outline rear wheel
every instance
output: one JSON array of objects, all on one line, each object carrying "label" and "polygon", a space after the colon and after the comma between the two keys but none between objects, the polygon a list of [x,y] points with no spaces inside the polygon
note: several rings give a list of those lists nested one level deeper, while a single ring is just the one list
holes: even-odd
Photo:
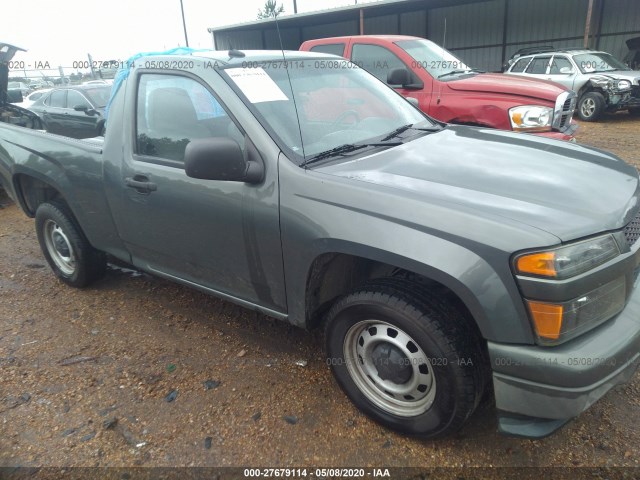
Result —
[{"label": "rear wheel", "polygon": [[100,278],[104,275],[106,268],[106,259],[104,254],[92,247],[86,238],[66,205],[60,202],[41,203],[36,212],[36,230],[39,243],[46,259],[56,276],[69,285],[76,287],[83,287]]},{"label": "rear wheel", "polygon": [[632,116],[636,117],[640,117],[640,108],[631,108],[633,109],[629,109],[629,114]]},{"label": "rear wheel", "polygon": [[581,120],[586,121],[595,121],[600,118],[600,117],[604,111],[606,103],[604,96],[600,93],[596,92],[586,92],[580,99],[578,103],[578,115]]},{"label": "rear wheel", "polygon": [[444,435],[458,430],[474,411],[484,390],[486,372],[480,339],[456,310],[437,300],[420,294],[410,284],[390,279],[370,284],[344,297],[333,306],[328,315],[326,342],[328,361],[339,384],[356,406],[377,421],[390,428],[406,433],[429,437]]}]

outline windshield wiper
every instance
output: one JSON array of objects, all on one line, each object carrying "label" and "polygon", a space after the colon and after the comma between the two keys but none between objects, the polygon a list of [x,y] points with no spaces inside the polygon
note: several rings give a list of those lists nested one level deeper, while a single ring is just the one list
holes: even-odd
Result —
[{"label": "windshield wiper", "polygon": [[438,79],[442,78],[446,76],[453,75],[468,73],[472,72],[475,73],[486,73],[485,71],[473,68],[474,69],[458,70],[453,70],[449,72],[442,74],[437,77]]},{"label": "windshield wiper", "polygon": [[411,129],[429,132],[434,132],[439,131],[443,128],[438,126],[426,127],[414,127],[413,124],[410,124],[399,127],[391,132],[380,140],[384,142],[396,137],[407,130]]},{"label": "windshield wiper", "polygon": [[360,149],[372,146],[384,146],[389,147],[401,145],[403,142],[371,142],[373,143],[349,144],[345,144],[322,152],[302,162],[300,166],[305,166],[327,158],[353,152]]}]

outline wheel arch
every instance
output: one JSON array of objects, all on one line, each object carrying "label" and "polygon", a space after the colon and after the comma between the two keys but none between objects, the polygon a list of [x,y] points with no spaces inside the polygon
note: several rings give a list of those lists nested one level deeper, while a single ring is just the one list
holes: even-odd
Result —
[{"label": "wheel arch", "polygon": [[[496,274],[487,264],[484,273],[477,263],[471,265],[467,276],[474,285],[467,284],[454,272],[413,259],[362,245],[342,244],[342,248],[338,248],[318,254],[309,265],[306,273],[304,293],[304,309],[303,326],[313,328],[322,323],[324,315],[336,299],[370,280],[387,277],[402,277],[412,282],[418,282],[426,291],[434,291],[450,300],[474,326],[483,338],[490,339],[511,337],[515,341],[532,342],[530,328],[523,330],[516,317],[521,313],[508,296],[505,286],[496,284],[497,278]],[[508,328],[498,329],[499,319],[492,318],[497,311],[504,315],[507,311],[511,320]],[[468,262],[476,255],[460,246],[455,246],[461,256],[466,252]],[[295,311],[289,311],[293,315],[289,318],[295,323]],[[485,280],[478,283],[480,276]]]},{"label": "wheel arch", "polygon": [[55,181],[36,172],[21,171],[13,175],[12,180],[14,190],[19,204],[22,209],[29,217],[33,218],[39,205],[52,200],[61,201],[71,210],[70,203],[62,192],[63,190]]}]

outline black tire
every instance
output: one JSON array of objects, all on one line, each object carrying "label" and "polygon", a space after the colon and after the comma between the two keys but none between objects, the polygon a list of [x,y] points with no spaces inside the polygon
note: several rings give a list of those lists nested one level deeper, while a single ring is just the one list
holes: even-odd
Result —
[{"label": "black tire", "polygon": [[601,116],[605,110],[606,102],[604,96],[598,92],[588,92],[581,96],[578,102],[577,109],[579,118],[584,121],[597,121]]},{"label": "black tire", "polygon": [[84,287],[104,276],[106,269],[106,257],[104,253],[97,250],[91,246],[68,207],[62,202],[51,201],[40,205],[37,209],[35,218],[37,235],[40,246],[46,259],[56,276],[68,285],[78,288]]},{"label": "black tire", "polygon": [[634,117],[640,117],[640,108],[633,108],[628,110],[629,114]]},{"label": "black tire", "polygon": [[[458,310],[449,304],[426,295],[404,280],[384,279],[369,284],[340,299],[327,313],[326,342],[328,362],[338,383],[355,405],[374,420],[394,430],[423,437],[443,436],[457,431],[475,410],[483,394],[489,372],[481,338]],[[405,348],[396,348],[395,359],[402,358],[400,365],[418,365],[417,369],[413,367],[408,381],[406,369],[388,371],[383,365],[393,364],[393,352],[381,360],[374,352],[366,362],[361,360],[360,348],[363,353],[372,346],[371,351],[380,350],[384,355],[389,353],[388,341],[405,343],[407,336],[410,341]],[[413,383],[428,387],[415,396],[416,390],[393,395],[383,392],[388,386],[403,388]],[[375,365],[377,375],[367,375],[367,363]],[[395,377],[395,382],[389,380],[398,370],[402,373]],[[397,332],[390,341],[394,328]],[[372,325],[377,327],[372,335]]]}]

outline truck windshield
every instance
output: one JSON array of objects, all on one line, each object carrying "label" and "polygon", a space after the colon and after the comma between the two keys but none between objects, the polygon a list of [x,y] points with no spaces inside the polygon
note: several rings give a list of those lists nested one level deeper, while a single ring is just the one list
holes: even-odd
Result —
[{"label": "truck windshield", "polygon": [[[394,91],[371,75],[345,59],[324,57],[317,59],[302,59],[288,60],[285,68],[284,61],[244,62],[241,67],[229,67],[223,70],[225,78],[284,150],[297,156],[294,160],[299,163],[324,152],[349,144],[372,143],[406,125],[431,126],[437,125]],[[419,135],[421,131],[411,129],[410,134]]]},{"label": "truck windshield", "polygon": [[578,66],[582,73],[593,73],[617,70],[628,70],[629,68],[624,64],[608,53],[588,53],[574,56],[574,61]]},{"label": "truck windshield", "polygon": [[411,67],[425,69],[432,77],[436,78],[454,73],[458,73],[462,74],[474,70],[469,67],[460,59],[447,50],[428,40],[424,39],[417,40],[404,40],[396,42],[396,45],[406,51],[413,59]]}]

